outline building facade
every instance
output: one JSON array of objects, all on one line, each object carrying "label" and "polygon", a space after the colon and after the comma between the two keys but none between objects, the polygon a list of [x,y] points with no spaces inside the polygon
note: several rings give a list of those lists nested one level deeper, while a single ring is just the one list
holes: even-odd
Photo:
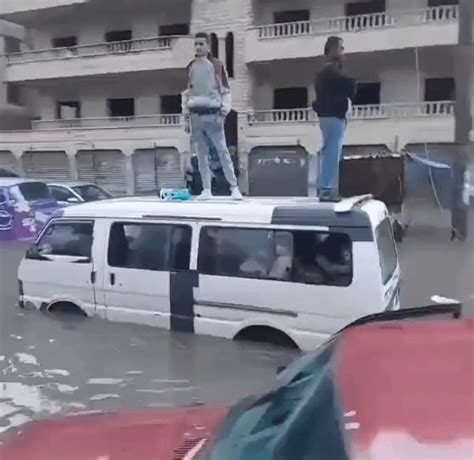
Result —
[{"label": "building facade", "polygon": [[228,141],[238,149],[243,191],[256,193],[258,185],[275,177],[293,177],[293,188],[289,193],[301,194],[312,180],[308,168],[322,141],[316,119],[309,107],[315,95],[314,77],[323,60],[322,51],[328,35],[340,35],[345,41],[347,71],[359,81],[358,97],[349,120],[345,150],[347,155],[406,149],[414,153],[433,154],[433,160],[453,162],[455,127],[455,90],[454,53],[458,38],[458,8],[456,0],[295,0],[289,4],[280,0],[129,0],[0,0],[0,17],[26,28],[22,44],[5,47],[0,63],[0,77],[12,91],[22,95],[14,101],[19,111],[27,111],[32,123],[21,129],[3,126],[0,135],[0,166],[10,164],[25,175],[48,179],[78,179],[95,181],[117,193],[147,193],[161,187],[181,186],[191,146],[182,128],[179,97],[186,84],[186,66],[193,56],[193,33],[203,30],[211,34],[213,51],[225,64],[231,80],[234,110],[226,123]]}]

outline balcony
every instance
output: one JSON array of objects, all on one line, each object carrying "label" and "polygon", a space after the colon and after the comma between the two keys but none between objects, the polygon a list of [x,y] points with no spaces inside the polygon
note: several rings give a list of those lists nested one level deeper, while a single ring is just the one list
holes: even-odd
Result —
[{"label": "balcony", "polygon": [[312,58],[324,48],[324,43],[329,35],[337,35],[346,40],[347,52],[356,53],[440,45],[455,45],[458,39],[458,6],[442,6],[417,11],[391,12],[299,22],[266,25],[249,28],[246,38],[245,58],[247,63],[272,61],[278,59],[291,59]]},{"label": "balcony", "polygon": [[6,17],[13,14],[32,12],[38,10],[81,4],[88,2],[90,0],[0,0],[0,16]]},{"label": "balcony", "polygon": [[[450,101],[428,102],[412,104],[390,104],[354,106],[350,115],[346,139],[346,145],[369,145],[384,144],[392,146],[396,143],[401,147],[410,143],[454,142],[455,121],[454,116],[454,103]],[[321,137],[317,122],[317,118],[311,109],[293,109],[289,110],[279,110],[257,111],[248,114],[246,130],[246,140],[249,144],[249,148],[259,145],[289,145],[302,144],[310,151],[316,151],[321,146]]]},{"label": "balcony", "polygon": [[0,150],[9,150],[14,146],[22,150],[62,150],[70,148],[116,149],[121,150],[147,148],[155,146],[175,147],[182,151],[189,150],[189,138],[183,131],[180,114],[172,114],[168,115],[146,115],[129,117],[90,118],[32,121],[32,130],[24,131],[0,131]]},{"label": "balcony", "polygon": [[108,129],[146,127],[181,127],[181,114],[171,114],[169,115],[147,115],[127,117],[90,118],[61,119],[51,120],[40,120],[32,122],[32,130],[53,130],[94,129]]},{"label": "balcony", "polygon": [[193,38],[188,36],[174,37],[167,36],[118,42],[84,45],[67,48],[57,48],[45,50],[37,50],[15,53],[7,55],[6,82],[20,82],[62,78],[92,76],[130,72],[147,71],[185,68],[193,57]]}]

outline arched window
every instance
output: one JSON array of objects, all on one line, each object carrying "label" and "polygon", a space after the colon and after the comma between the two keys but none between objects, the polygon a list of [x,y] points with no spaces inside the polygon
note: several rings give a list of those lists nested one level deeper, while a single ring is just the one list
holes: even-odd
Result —
[{"label": "arched window", "polygon": [[226,36],[225,42],[226,54],[226,67],[229,78],[234,78],[234,35],[232,32],[228,32]]},{"label": "arched window", "polygon": [[219,43],[217,35],[215,33],[211,33],[210,36],[210,47],[212,55],[216,58],[220,57],[219,56]]}]

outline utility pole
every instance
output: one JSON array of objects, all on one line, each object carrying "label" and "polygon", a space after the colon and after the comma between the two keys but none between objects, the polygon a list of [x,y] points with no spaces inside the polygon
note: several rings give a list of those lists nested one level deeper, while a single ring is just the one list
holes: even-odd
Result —
[{"label": "utility pole", "polygon": [[451,214],[452,239],[466,240],[468,236],[468,220],[469,204],[464,201],[464,189],[466,168],[468,163],[474,161],[474,145],[469,135],[473,129],[473,96],[472,92],[474,87],[473,71],[474,61],[474,0],[459,0],[459,31],[458,44],[455,51],[456,103],[455,109],[456,121],[455,140],[457,152],[454,168],[454,175],[453,198]]}]

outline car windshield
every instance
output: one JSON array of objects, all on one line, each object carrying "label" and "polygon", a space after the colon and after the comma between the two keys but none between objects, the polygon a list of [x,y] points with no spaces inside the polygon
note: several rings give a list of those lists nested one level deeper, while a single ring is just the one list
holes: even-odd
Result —
[{"label": "car windshield", "polygon": [[290,458],[294,460],[302,460],[315,457],[319,460],[347,459],[341,423],[343,412],[339,405],[336,388],[334,382],[333,353],[337,342],[333,339],[317,354],[305,355],[280,376],[284,383],[244,408],[232,411],[212,451],[207,454],[206,460],[215,460],[223,458],[232,458],[238,460],[261,459],[264,452],[270,458]]},{"label": "car windshield", "polygon": [[54,200],[46,184],[41,182],[26,182],[18,185],[18,189],[20,190],[21,194],[26,201],[30,202],[44,200]]},{"label": "car windshield", "polygon": [[87,202],[103,200],[112,198],[111,194],[98,186],[94,185],[83,185],[79,186],[73,187],[73,190],[77,193]]}]

